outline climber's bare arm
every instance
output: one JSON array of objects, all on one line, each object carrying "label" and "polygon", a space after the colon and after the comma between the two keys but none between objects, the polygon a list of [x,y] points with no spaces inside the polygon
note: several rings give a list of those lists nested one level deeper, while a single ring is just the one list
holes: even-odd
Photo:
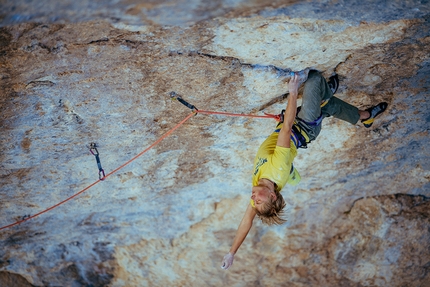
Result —
[{"label": "climber's bare arm", "polygon": [[245,239],[250,230],[252,226],[253,221],[254,217],[255,219],[256,213],[253,207],[249,204],[243,217],[241,222],[240,223],[235,237],[232,245],[230,249],[230,253],[235,254]]},{"label": "climber's bare arm", "polygon": [[245,239],[250,230],[252,226],[253,219],[255,218],[256,213],[250,204],[249,204],[244,215],[236,233],[233,243],[228,254],[224,256],[222,263],[221,268],[226,269],[230,268],[232,265],[234,260],[234,256],[237,251]]},{"label": "climber's bare arm", "polygon": [[294,75],[290,80],[289,85],[288,83],[289,91],[288,101],[284,117],[284,122],[278,137],[277,146],[285,147],[290,148],[290,140],[292,128],[295,119],[297,107],[297,101],[299,81],[298,77],[295,73]]}]

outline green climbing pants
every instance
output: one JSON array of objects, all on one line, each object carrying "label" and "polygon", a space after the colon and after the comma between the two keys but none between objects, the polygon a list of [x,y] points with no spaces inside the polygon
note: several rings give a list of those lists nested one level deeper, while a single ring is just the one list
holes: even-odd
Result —
[{"label": "green climbing pants", "polygon": [[339,119],[346,121],[352,124],[356,124],[360,118],[358,108],[345,102],[334,96],[325,78],[316,70],[310,70],[307,81],[304,84],[304,88],[302,100],[302,105],[300,111],[297,116],[297,124],[308,136],[310,141],[314,140],[319,134],[321,130],[321,124],[313,124],[321,117],[323,118],[332,116]]}]

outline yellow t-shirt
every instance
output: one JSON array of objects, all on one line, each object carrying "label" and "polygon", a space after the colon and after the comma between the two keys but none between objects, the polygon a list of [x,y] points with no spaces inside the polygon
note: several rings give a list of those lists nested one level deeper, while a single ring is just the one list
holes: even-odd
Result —
[{"label": "yellow t-shirt", "polygon": [[291,173],[293,161],[297,154],[297,149],[292,140],[290,140],[290,148],[281,147],[276,145],[280,129],[282,125],[281,123],[274,132],[263,142],[258,151],[254,161],[254,169],[252,181],[254,186],[257,186],[260,178],[265,178],[270,180],[275,183],[277,187],[277,191],[279,191],[284,187],[286,183],[293,185],[298,184],[301,178],[295,167]]}]

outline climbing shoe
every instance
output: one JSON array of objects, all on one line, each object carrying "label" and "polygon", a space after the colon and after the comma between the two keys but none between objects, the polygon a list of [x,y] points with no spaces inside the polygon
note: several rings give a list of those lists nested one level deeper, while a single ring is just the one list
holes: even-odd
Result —
[{"label": "climbing shoe", "polygon": [[373,123],[375,118],[380,114],[385,111],[388,105],[386,102],[382,102],[377,105],[372,107],[368,109],[365,110],[370,113],[370,117],[367,119],[361,120],[361,121],[366,128],[370,128],[371,127]]},{"label": "climbing shoe", "polygon": [[328,83],[329,87],[331,90],[333,94],[335,94],[339,86],[339,81],[338,76],[339,75],[336,74],[332,75],[329,79]]}]

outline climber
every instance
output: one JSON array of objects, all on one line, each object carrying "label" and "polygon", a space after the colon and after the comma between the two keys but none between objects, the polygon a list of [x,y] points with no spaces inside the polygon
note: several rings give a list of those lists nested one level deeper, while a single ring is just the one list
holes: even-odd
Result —
[{"label": "climber", "polygon": [[[371,126],[375,118],[387,108],[387,103],[383,102],[365,110],[361,110],[333,96],[337,90],[339,82],[337,75],[331,76],[328,83],[317,70],[306,70],[293,74],[288,84],[289,94],[288,101],[283,121],[277,125],[276,130],[261,144],[254,161],[254,169],[252,181],[252,193],[250,202],[240,223],[232,245],[228,254],[224,256],[221,267],[226,270],[232,265],[235,254],[246,237],[252,225],[253,220],[257,214],[264,224],[281,224],[286,221],[282,216],[282,211],[286,204],[280,192],[286,183],[296,185],[300,180],[300,175],[292,164],[297,152],[297,148],[306,148],[307,144],[316,139],[321,130],[321,122],[323,118],[331,116],[355,124],[360,120],[367,129]],[[304,87],[301,108],[297,109],[298,88],[304,81]]]}]

